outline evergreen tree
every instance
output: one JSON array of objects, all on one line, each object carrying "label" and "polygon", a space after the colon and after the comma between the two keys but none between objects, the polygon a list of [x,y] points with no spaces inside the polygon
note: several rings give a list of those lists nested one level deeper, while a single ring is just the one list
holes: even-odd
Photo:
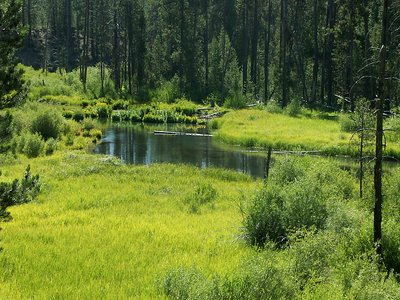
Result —
[{"label": "evergreen tree", "polygon": [[23,71],[17,67],[18,62],[15,55],[16,51],[22,44],[24,33],[22,25],[20,24],[21,16],[21,3],[12,0],[7,4],[0,5],[0,109],[17,105],[23,98],[23,81],[22,77]]}]

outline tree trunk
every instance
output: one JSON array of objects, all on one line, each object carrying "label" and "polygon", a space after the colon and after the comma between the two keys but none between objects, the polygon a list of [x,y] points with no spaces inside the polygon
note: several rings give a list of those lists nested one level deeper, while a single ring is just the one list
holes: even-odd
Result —
[{"label": "tree trunk", "polygon": [[378,98],[376,104],[377,115],[376,132],[376,148],[374,174],[375,205],[374,208],[374,241],[377,255],[381,258],[383,253],[381,241],[382,239],[382,205],[383,201],[382,190],[382,170],[383,148],[383,104],[385,96],[384,85],[385,85],[386,67],[386,57],[388,18],[388,12],[389,0],[384,0],[383,3],[382,26],[381,35],[381,46],[379,60],[379,69],[378,92]]},{"label": "tree trunk", "polygon": [[281,75],[282,93],[282,97],[281,102],[283,108],[288,104],[288,72],[287,49],[288,27],[288,9],[287,0],[281,0],[281,36],[280,40],[281,48],[280,54],[281,68]]},{"label": "tree trunk", "polygon": [[268,22],[267,29],[265,30],[264,51],[264,101],[265,105],[269,99],[269,71],[270,49],[271,32],[272,14],[272,0],[268,0],[268,17],[266,22]]},{"label": "tree trunk", "polygon": [[353,113],[355,109],[355,106],[353,94],[352,90],[353,80],[353,63],[354,41],[354,26],[356,26],[355,22],[354,21],[354,13],[355,15],[354,9],[355,9],[353,1],[350,1],[350,7],[349,12],[350,16],[348,32],[348,44],[349,42],[348,50],[348,54],[346,68],[346,83],[350,104],[350,108]]},{"label": "tree trunk", "polygon": [[327,12],[328,28],[329,31],[328,34],[326,46],[326,66],[325,64],[326,70],[326,81],[327,105],[331,107],[334,105],[333,82],[333,59],[334,37],[334,31],[336,20],[336,7],[335,0],[329,0]]},{"label": "tree trunk", "polygon": [[114,25],[113,50],[113,54],[114,74],[114,83],[116,92],[119,92],[121,87],[121,83],[120,76],[121,76],[120,71],[120,63],[119,54],[120,56],[119,49],[119,32],[118,28],[117,7],[117,2],[118,1],[114,0],[114,12],[113,21]]},{"label": "tree trunk", "polygon": [[247,94],[248,82],[247,74],[248,70],[248,1],[250,0],[243,0],[243,30],[243,60],[242,64],[243,80],[243,94]]},{"label": "tree trunk", "polygon": [[252,39],[251,60],[251,80],[255,88],[254,93],[257,94],[258,92],[258,81],[257,74],[258,66],[257,68],[258,62],[258,44],[259,22],[259,4],[258,0],[254,0],[254,5],[253,28]]},{"label": "tree trunk", "polygon": [[205,16],[205,20],[204,39],[204,49],[205,69],[205,85],[206,95],[210,94],[209,93],[209,0],[204,0],[205,2],[205,13],[204,11]]},{"label": "tree trunk", "polygon": [[312,89],[311,94],[311,104],[313,107],[317,101],[317,83],[318,79],[319,63],[319,56],[318,35],[318,0],[313,0],[313,53],[314,51],[313,56],[314,59],[313,66]]},{"label": "tree trunk", "polygon": [[180,52],[180,56],[179,77],[179,81],[180,93],[182,94],[184,91],[183,81],[184,77],[185,67],[184,68],[185,62],[186,41],[185,32],[185,0],[180,0]]}]

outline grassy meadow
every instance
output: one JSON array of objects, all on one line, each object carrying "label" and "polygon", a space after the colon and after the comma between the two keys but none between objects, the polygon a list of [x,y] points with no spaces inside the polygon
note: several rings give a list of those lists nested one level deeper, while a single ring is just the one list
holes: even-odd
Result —
[{"label": "grassy meadow", "polygon": [[[12,222],[2,223],[0,265],[0,299],[165,299],[309,299],[400,299],[400,290],[394,274],[379,270],[373,253],[372,236],[371,191],[367,183],[365,199],[358,199],[354,173],[341,170],[333,160],[318,158],[311,159],[283,157],[275,158],[270,181],[265,185],[242,174],[220,169],[201,169],[184,165],[127,166],[114,158],[64,150],[47,157],[9,159],[0,163],[3,181],[20,178],[27,164],[31,165],[32,173],[41,175],[42,191],[37,201],[11,208]],[[396,197],[399,181],[396,172],[386,180],[388,201],[384,213],[384,246],[388,267],[396,269],[400,266],[398,258],[400,241],[397,211],[399,204]],[[285,245],[279,246],[279,241],[285,241]]]},{"label": "grassy meadow", "polygon": [[[222,118],[215,121],[211,126],[215,129],[215,135],[216,139],[224,143],[243,146],[244,147],[257,147],[266,148],[270,146],[276,150],[299,151],[315,151],[325,155],[346,155],[357,156],[358,146],[351,141],[352,133],[342,130],[341,118],[347,118],[347,115],[337,115],[330,120],[322,118],[315,113],[308,112],[304,115],[292,116],[282,113],[272,113],[262,109],[248,109],[246,110],[231,111]],[[385,150],[386,155],[397,158],[400,158],[400,148],[398,132],[396,133],[387,133],[387,147]],[[387,128],[398,128],[393,126],[397,122],[397,118],[387,120]]]},{"label": "grassy meadow", "polygon": [[[88,154],[94,145],[101,140],[104,123],[98,121],[160,123],[171,122],[196,124],[199,105],[184,99],[171,103],[152,99],[147,105],[138,104],[131,99],[117,100],[110,94],[98,99],[98,82],[92,81],[86,94],[82,92],[76,73],[42,73],[26,67],[26,75],[31,83],[27,104],[0,114],[0,182],[9,182],[22,176],[28,164],[33,175],[40,174],[41,191],[36,201],[9,208],[13,221],[1,223],[0,284],[0,299],[291,299],[400,299],[400,226],[399,209],[400,169],[384,168],[383,248],[383,266],[378,264],[373,245],[373,197],[371,164],[366,166],[363,197],[359,197],[357,168],[333,158],[273,155],[269,181],[255,180],[243,174],[221,169],[201,169],[186,165],[158,164],[147,166],[128,166],[116,158]],[[349,143],[354,125],[349,115],[312,112],[298,106],[274,111],[268,106],[231,111],[210,123],[215,139],[229,146],[236,145],[253,148],[273,146],[274,150],[313,151],[328,155],[357,155],[357,146]],[[386,154],[400,158],[399,142],[400,118],[394,116],[386,119],[386,126],[392,129],[387,135]],[[154,95],[168,99],[169,92],[164,90]]]},{"label": "grassy meadow", "polygon": [[[10,165],[0,165],[3,173],[2,180],[19,178],[27,164],[31,164],[32,173],[40,174],[43,187],[38,201],[10,209],[14,221],[2,224],[1,244],[4,249],[0,256],[0,299],[103,299],[154,298],[161,297],[156,280],[162,279],[166,272],[176,266],[196,266],[206,273],[228,274],[239,265],[242,258],[252,250],[237,241],[240,220],[239,202],[244,193],[251,193],[259,184],[240,174],[222,170],[200,170],[193,167],[175,165],[127,166],[112,158],[64,152],[32,160],[22,159]],[[196,212],[191,209],[194,187],[211,186],[217,193],[210,203],[196,204]]]}]

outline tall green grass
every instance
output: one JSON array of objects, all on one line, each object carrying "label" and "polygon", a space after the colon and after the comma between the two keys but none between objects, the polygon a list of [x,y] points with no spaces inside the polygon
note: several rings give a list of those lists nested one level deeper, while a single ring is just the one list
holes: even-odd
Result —
[{"label": "tall green grass", "polygon": [[[356,156],[358,150],[354,143],[350,143],[352,134],[341,130],[341,125],[337,118],[330,120],[325,119],[312,114],[305,114],[294,117],[280,113],[271,113],[267,111],[256,109],[248,109],[246,110],[232,111],[213,123],[212,126],[217,129],[215,133],[215,138],[221,142],[248,147],[259,147],[266,148],[271,146],[276,150],[301,151],[315,151],[318,153],[328,155],[347,155]],[[397,140],[391,137],[395,134],[391,134],[389,138],[385,154],[389,156],[400,158],[400,146]]]},{"label": "tall green grass", "polygon": [[[258,185],[247,176],[223,170],[204,170],[182,165],[127,166],[112,158],[74,153],[57,153],[50,157],[44,157],[28,161],[22,158],[12,164],[0,165],[4,175],[3,180],[19,177],[29,161],[33,173],[40,175],[43,190],[38,201],[11,209],[13,221],[2,225],[1,240],[4,250],[0,255],[0,299],[52,299],[56,298],[71,299],[107,299],[152,298],[162,297],[157,289],[157,281],[169,270],[180,265],[188,267],[196,266],[207,274],[229,274],[251,250],[236,242],[241,216],[237,207],[243,191],[251,192]],[[193,186],[213,186],[213,206],[204,206],[195,214],[189,212],[187,200],[197,196]]]}]

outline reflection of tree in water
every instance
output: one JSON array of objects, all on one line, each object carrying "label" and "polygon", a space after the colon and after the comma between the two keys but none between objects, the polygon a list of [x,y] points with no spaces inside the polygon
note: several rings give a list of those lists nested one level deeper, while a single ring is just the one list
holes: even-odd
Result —
[{"label": "reflection of tree in water", "polygon": [[[182,163],[195,165],[202,168],[209,167],[217,167],[234,170],[250,174],[254,177],[262,177],[264,173],[265,157],[252,155],[245,153],[228,149],[221,149],[214,145],[211,137],[175,136],[170,136],[154,135],[153,131],[161,128],[153,128],[149,129],[139,125],[134,126],[116,127],[109,128],[104,135],[103,143],[96,148],[95,153],[113,155],[120,158],[124,161],[131,164],[149,164],[157,162]],[[180,131],[185,131],[181,127]]]}]

